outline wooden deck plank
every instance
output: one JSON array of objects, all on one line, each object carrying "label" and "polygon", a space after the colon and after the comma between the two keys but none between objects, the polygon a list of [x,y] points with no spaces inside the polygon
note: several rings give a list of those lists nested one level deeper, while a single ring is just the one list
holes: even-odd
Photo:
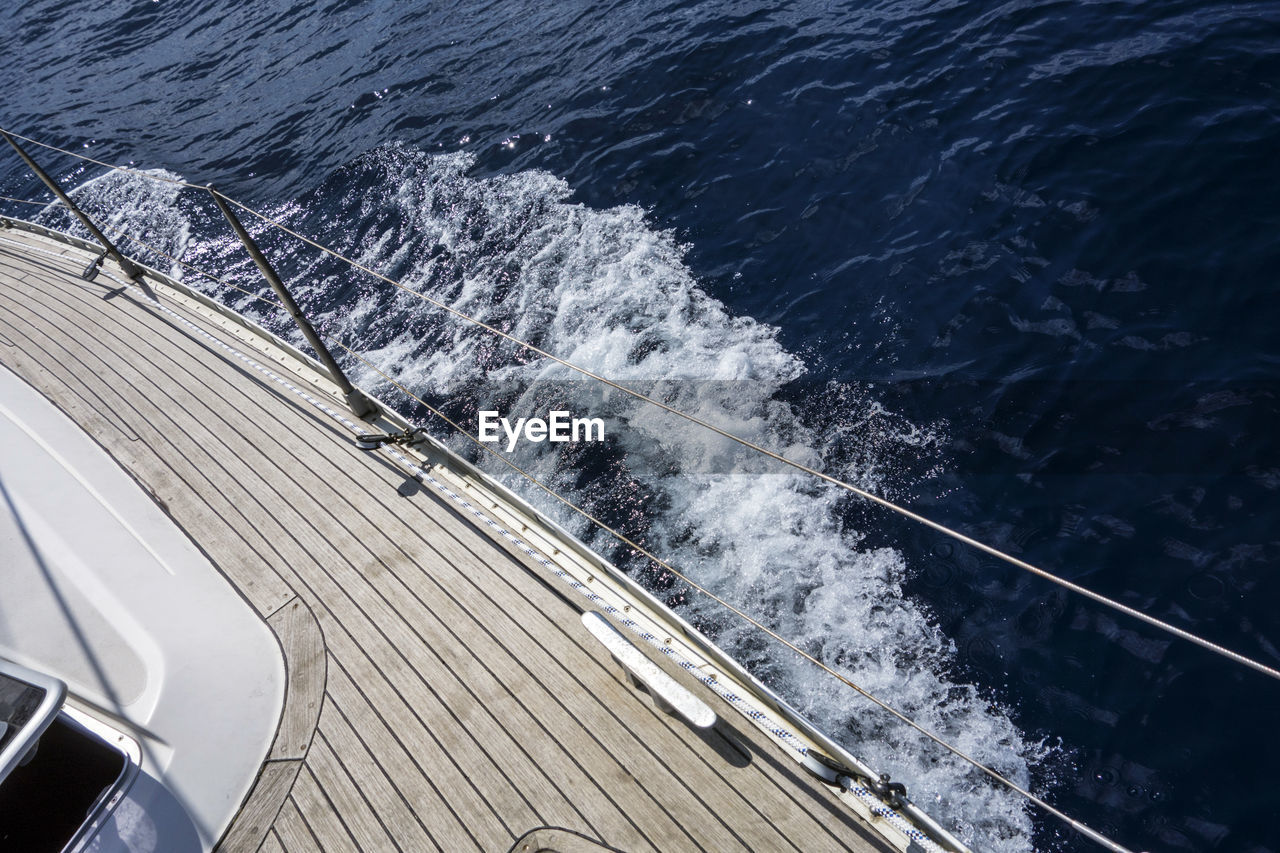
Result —
[{"label": "wooden deck plank", "polygon": [[491,831],[505,833],[504,842],[518,834],[514,828],[541,822],[490,752],[477,743],[463,726],[459,714],[476,714],[476,709],[450,707],[407,665],[388,660],[385,670],[376,664],[384,650],[383,643],[357,640],[325,610],[321,619],[333,658],[353,682],[357,682],[369,701],[385,719],[389,727],[404,736],[421,755],[429,776],[442,779],[447,796],[469,806],[457,810],[463,815],[479,804],[476,815],[492,814],[499,824]]},{"label": "wooden deck plank", "polygon": [[271,830],[264,839],[262,843],[257,849],[259,853],[286,853],[285,849],[283,845],[275,831]]},{"label": "wooden deck plank", "polygon": [[361,848],[347,823],[347,816],[337,810],[337,805],[323,789],[313,772],[305,763],[289,796],[316,841],[316,849],[333,853],[360,852]]},{"label": "wooden deck plank", "polygon": [[[428,589],[430,608],[418,592],[403,585],[392,593],[415,626],[438,626],[427,643],[457,681],[456,689],[470,693],[483,713],[513,731],[531,733],[518,747],[533,767],[556,767],[559,782],[567,790],[597,790],[602,808],[596,816],[616,824],[623,811],[608,801],[625,800],[628,810],[646,810],[666,828],[662,836],[676,839],[682,844],[717,842],[723,848],[723,835],[733,835],[716,827],[720,820],[681,779],[673,778],[669,768],[683,763],[683,754],[667,753],[669,763],[660,766],[651,749],[638,738],[623,741],[624,756],[602,750],[598,734],[567,709],[539,674],[521,661],[516,650],[506,649],[453,598],[445,586]],[[540,813],[546,823],[578,829],[582,823],[570,817],[552,820]],[[640,778],[666,777],[669,784],[646,790]],[[410,570],[401,559],[385,564],[389,575]],[[612,731],[602,714],[597,721],[611,737],[622,737],[623,731]],[[581,708],[588,695],[569,691],[565,696],[582,698],[574,706]],[[407,648],[417,639],[402,635],[396,644]],[[519,654],[534,655],[537,648],[530,646],[518,650]],[[587,835],[598,828],[587,818]],[[565,612],[565,619],[575,619],[576,613]],[[694,827],[687,835],[679,827]],[[528,706],[536,703],[536,714]]]},{"label": "wooden deck plank", "polygon": [[273,829],[285,850],[289,853],[313,853],[321,848],[320,843],[300,813],[295,802],[291,796],[282,806]]},{"label": "wooden deck plank", "polygon": [[268,762],[264,765],[254,786],[231,827],[215,849],[219,853],[232,853],[255,849],[265,839],[278,815],[282,805],[288,796],[301,766],[300,760]]},{"label": "wooden deck plank", "polygon": [[[422,636],[423,626],[447,626],[468,625],[469,616],[459,608],[440,614],[413,608],[414,590],[394,589],[370,606],[377,607],[395,600],[402,615],[409,617],[391,628],[410,623],[415,627],[412,632],[401,631],[392,641],[399,650],[411,650],[418,642],[446,668],[433,670],[433,681],[453,676],[452,692],[472,694],[480,716],[492,718],[491,732],[498,732],[508,747],[515,743],[506,729],[541,731],[547,736],[532,739],[535,754],[521,747],[534,768],[553,763],[568,775],[560,784],[594,784],[568,749],[556,750],[556,740],[546,726],[546,713],[551,706],[544,700],[536,717],[517,699],[518,694],[549,694],[546,688],[527,670],[518,670],[515,655],[487,644],[483,628],[477,625],[480,633],[468,630],[466,644],[452,629],[436,630],[430,638]],[[724,835],[733,836],[727,828],[712,829],[718,820],[710,809],[698,810],[698,795],[685,787],[685,791],[661,789],[660,794],[669,809],[684,813],[683,825],[696,825],[706,836],[705,841],[723,846]],[[604,762],[593,769],[597,772],[614,765],[617,771],[607,776],[623,795],[637,784],[631,769],[636,764],[657,761],[637,738],[632,744],[638,751],[627,757],[626,767],[606,755],[590,757]],[[575,721],[570,721],[573,752],[593,745],[591,733]],[[383,577],[397,570],[386,564],[365,568],[364,575]],[[506,686],[485,667],[493,660],[510,668],[502,673]],[[449,601],[447,590],[436,589],[431,596],[435,602]],[[579,824],[572,815],[559,817],[559,825],[575,826]],[[469,684],[464,684],[458,673],[466,671]],[[636,806],[635,798],[626,796],[630,809]],[[481,748],[492,752],[494,747],[482,743]],[[782,838],[774,838],[778,845],[786,846]],[[666,757],[678,760],[683,756],[671,754]],[[543,780],[526,774],[526,779]]]},{"label": "wooden deck plank", "polygon": [[[647,698],[637,695],[629,684],[619,683],[616,691],[606,696],[588,688],[575,674],[562,666],[557,651],[566,644],[593,652],[602,668],[612,669],[603,652],[590,640],[572,636],[578,620],[515,620],[510,613],[524,611],[547,612],[550,608],[546,601],[532,601],[530,595],[548,592],[537,583],[520,593],[514,583],[527,577],[523,574],[496,570],[482,578],[454,570],[459,586],[452,592],[442,587],[429,589],[426,594],[434,602],[461,592],[461,599],[454,599],[483,630],[503,631],[509,646],[494,650],[495,657],[508,659],[508,664],[531,667],[527,675],[544,684],[551,699],[559,705],[561,696],[585,695],[598,699],[606,710],[631,702],[647,705]],[[769,823],[803,825],[806,806],[827,821],[833,816],[829,809],[805,799],[789,801],[770,775],[752,773],[735,775],[733,782],[747,802]],[[442,574],[451,566],[473,564],[475,556],[449,535],[430,537],[430,545],[441,557],[437,570],[426,575]],[[652,737],[651,723],[670,729],[692,754],[702,749],[700,738],[683,724],[651,711],[643,715],[646,737]],[[391,529],[383,516],[381,526],[356,532],[367,541],[381,535],[391,540],[410,541],[416,536],[426,543],[432,528],[418,524]],[[589,740],[594,727],[583,727],[573,741],[581,746],[583,736]],[[457,624],[462,617],[455,613],[442,616],[444,624]],[[562,641],[557,644],[535,636],[545,634],[548,629]],[[469,612],[480,602],[490,605],[476,616]],[[791,846],[782,838],[778,838],[776,850]],[[389,499],[371,492],[370,500],[384,502]],[[726,706],[720,709],[721,716],[736,714]],[[681,669],[670,667],[678,677],[687,678]],[[416,585],[410,580],[401,580],[407,588]],[[547,678],[544,673],[558,674],[564,678]],[[394,512],[395,506],[383,503],[388,512]],[[575,703],[572,714],[581,710],[581,703]],[[590,756],[584,760],[594,762],[599,756]],[[711,760],[721,762],[719,756],[711,755]],[[570,632],[561,626],[568,621]],[[404,502],[399,496],[388,500]]]},{"label": "wooden deck plank", "polygon": [[[193,425],[181,425],[174,423],[171,429],[157,431],[156,436],[149,436],[153,441],[160,442],[166,440],[164,436],[182,436],[191,437],[193,429],[198,436],[200,427]],[[207,472],[216,470],[218,464],[211,458],[199,460],[194,467],[199,470]],[[274,538],[287,540],[284,529],[278,529],[264,535],[264,539]],[[536,817],[530,812],[523,814],[517,812],[516,817],[522,822],[536,821]],[[178,454],[185,459],[190,459],[193,452],[199,456],[200,451],[194,451],[190,448],[183,448]],[[495,775],[492,780],[480,780],[493,782],[496,789],[506,784],[500,775]],[[220,484],[215,482],[215,490],[220,494],[227,494],[229,489]],[[294,565],[298,565],[305,561],[293,554],[289,559]],[[333,596],[340,599],[343,597],[334,586]],[[203,448],[207,448],[212,445],[206,442],[200,442]],[[476,768],[468,768],[472,773]],[[314,559],[306,562],[315,563]],[[490,788],[491,796],[494,790]],[[514,795],[514,789],[510,793]]]},{"label": "wooden deck plank", "polygon": [[[361,531],[354,531],[357,538],[362,542],[367,544],[371,539],[386,538],[394,538],[386,536],[385,523],[385,517],[382,521],[384,528],[371,528]],[[406,521],[404,532],[411,535],[416,531],[420,533],[422,529],[421,525],[409,526]],[[793,809],[786,809],[779,812],[780,817],[785,817],[792,814]],[[453,618],[445,618],[440,620],[445,624],[453,624],[457,621]],[[776,839],[779,848],[789,845],[780,837]],[[330,482],[329,477],[321,477],[322,481],[326,482]],[[450,561],[446,559],[444,565],[448,565]],[[445,537],[449,541],[453,541],[451,537]],[[477,589],[476,592],[483,592],[483,589]],[[403,499],[396,498],[402,503],[404,503]],[[467,554],[468,558],[474,555]],[[499,617],[504,616],[500,612]],[[519,623],[511,623],[515,626]],[[380,533],[385,535],[379,537]],[[554,694],[556,690],[550,691]],[[336,497],[335,494],[329,497]],[[383,562],[387,562],[384,557]]]},{"label": "wooden deck plank", "polygon": [[[551,786],[549,778],[534,771],[542,765],[540,761],[530,761],[516,767],[526,771],[523,779],[515,779],[516,783],[521,784],[521,795],[535,789],[543,803],[544,812],[539,815],[525,816],[517,815],[516,825],[531,820],[549,822],[556,824],[579,825],[578,815],[563,807],[567,802],[567,798]],[[487,715],[493,719],[493,726],[489,734],[504,738],[503,748],[516,748],[516,742],[499,723],[491,710]],[[200,434],[201,426],[194,423],[181,424],[174,420],[174,430],[169,430],[169,434],[196,435]],[[471,707],[487,709],[490,703],[482,699]],[[714,819],[705,813],[697,816],[699,823]],[[543,753],[541,761],[554,761],[558,757]],[[145,382],[142,377],[129,377],[128,381],[135,384]],[[327,543],[317,537],[314,543],[315,547],[324,548]],[[402,634],[399,646],[405,646],[412,641]],[[547,811],[549,803],[560,805],[559,811]],[[216,465],[200,465],[205,470],[216,470]],[[448,640],[457,638],[445,638],[443,648],[450,648]],[[293,519],[294,523],[302,523],[301,515]],[[255,492],[265,489],[265,483],[260,489],[256,487]],[[537,740],[539,745],[547,743],[542,740]],[[265,460],[259,460],[259,464],[267,464]],[[457,685],[465,689],[460,680]],[[210,443],[200,442],[207,447]],[[495,695],[490,695],[489,699],[493,699]],[[359,583],[353,579],[352,584]],[[686,804],[688,800],[680,800]]]},{"label": "wooden deck plank", "polygon": [[321,712],[326,678],[326,660],[324,639],[317,622],[309,609],[299,598],[295,597],[270,616],[267,621],[280,640],[286,663],[287,687],[280,725],[268,759],[305,758]]},{"label": "wooden deck plank", "polygon": [[[779,790],[776,785],[765,785],[766,790],[762,792],[749,790],[765,777],[758,779],[753,777],[746,779],[735,779],[734,784],[745,789],[744,794],[748,803],[755,804],[762,802],[769,806],[778,805],[779,807],[771,809],[771,813],[766,817],[766,823],[771,824],[778,821],[784,824],[797,822],[801,819],[796,816],[796,806],[814,808],[814,804],[811,798],[797,800],[793,798],[789,801],[786,796],[778,797]],[[831,808],[834,803],[822,803],[816,810],[816,814],[820,818],[829,820],[833,816]],[[693,745],[692,739],[697,737],[677,724],[674,730],[685,738],[688,744]],[[405,533],[420,532],[423,528],[419,525],[410,525],[406,522]],[[683,672],[673,667],[669,667],[677,677],[687,677]],[[452,559],[456,559],[457,555],[446,555],[445,565],[450,565]],[[332,477],[324,476],[320,479],[327,484],[332,482]],[[789,846],[780,837],[778,841],[779,849],[783,846]],[[474,581],[474,577],[470,575],[463,575],[463,579]],[[309,449],[310,445],[304,442],[299,445],[305,449]],[[477,586],[477,592],[483,593],[485,586]],[[534,606],[539,613],[544,610],[544,606]],[[358,538],[364,539],[367,534],[357,533]],[[518,627],[529,623],[513,623]],[[775,795],[761,797],[760,793]],[[357,483],[353,480],[352,487],[358,487]],[[446,541],[452,541],[452,537],[446,537]],[[837,809],[843,810],[843,806],[836,806]],[[334,471],[341,471],[340,467]]]},{"label": "wooden deck plank", "polygon": [[[389,561],[398,563],[413,562],[421,559],[421,555],[415,556],[407,553],[392,541],[394,537],[388,535],[385,529],[387,522],[385,515],[379,517],[379,525],[375,525],[365,514],[358,514],[348,517],[363,523],[360,529],[352,529],[352,535],[367,548],[370,542],[377,543],[370,549],[370,556],[377,560],[383,567],[388,568]],[[453,611],[440,618],[436,618],[427,613],[416,610],[407,614],[411,622],[416,626],[433,620],[438,624],[453,626],[462,624],[469,616],[458,611]],[[416,596],[421,600],[421,594],[414,590],[391,587],[389,594],[399,602],[408,601],[410,596]],[[473,671],[475,663],[485,666],[475,655],[454,657],[454,665]],[[451,629],[451,636],[444,638],[445,642],[432,647],[450,650],[460,648],[461,644],[456,629]],[[340,494],[329,487],[330,491],[316,495],[322,505],[340,498]],[[412,538],[413,532],[421,528],[421,524],[412,524],[413,519],[401,519],[403,523],[402,532]],[[339,465],[327,473],[350,477],[350,472]],[[589,785],[594,783],[584,774],[580,774],[582,778],[576,780],[571,778],[563,781],[568,783],[583,782]],[[310,462],[319,466],[332,465],[332,461],[318,457]],[[476,556],[469,551],[464,554],[469,566],[475,564]],[[320,478],[322,490],[331,482],[331,477],[322,474]],[[626,840],[631,844],[642,843],[642,839],[638,836]],[[583,734],[579,725],[573,734],[576,741]],[[298,445],[305,449],[299,453],[304,456],[309,446],[305,441]],[[438,598],[439,589],[434,589],[427,592],[431,597]],[[353,479],[349,487],[359,491],[359,483]],[[629,808],[635,808],[635,802],[628,796]],[[428,573],[418,572],[421,576],[418,580],[426,580]],[[509,652],[506,656],[514,663],[515,657]],[[553,756],[543,755],[544,760],[552,760]],[[395,574],[401,579],[405,572],[401,571]],[[400,504],[404,504],[403,498],[396,497]],[[544,742],[539,740],[536,744],[541,748]],[[386,493],[395,494],[391,489],[385,489]],[[634,779],[627,774],[626,778],[634,783]],[[445,537],[450,542],[456,541],[451,537]],[[533,725],[537,725],[537,720],[530,720]],[[395,507],[385,506],[389,511]],[[374,574],[366,570],[365,575]],[[435,553],[426,556],[437,557]],[[402,605],[396,604],[399,608],[403,609]],[[417,571],[416,564],[412,571]],[[469,575],[458,575],[463,578]],[[415,511],[414,515],[421,515]],[[503,614],[489,614],[490,616]],[[510,618],[504,615],[504,619]]]},{"label": "wooden deck plank", "polygon": [[360,850],[404,850],[391,837],[360,786],[352,779],[348,770],[336,756],[323,733],[318,733],[306,760],[306,766],[341,819]]},{"label": "wooden deck plank", "polygon": [[511,836],[473,782],[429,733],[416,728],[409,713],[396,702],[379,702],[378,684],[355,685],[339,662],[331,671],[329,695],[392,781],[397,792],[407,800],[416,815],[427,823],[434,839],[447,851],[482,850],[495,849],[508,842]]},{"label": "wooden deck plank", "polygon": [[[427,822],[420,817],[418,811],[422,810],[430,819],[431,815],[420,800],[415,808],[385,769],[380,766],[364,733],[353,728],[332,696],[326,704],[320,720],[320,730],[336,757],[367,794],[371,807],[375,809],[386,831],[401,849],[411,851],[446,850],[433,836]],[[438,824],[432,818],[430,824]],[[451,844],[449,849],[457,849]]]},{"label": "wooden deck plank", "polygon": [[[708,699],[733,725],[750,761],[733,766],[707,741],[662,713],[622,681],[577,621],[579,605],[539,566],[478,530],[426,489],[405,488],[407,477],[381,454],[357,451],[348,432],[152,306],[105,279],[91,285],[77,280],[86,253],[6,231],[0,243],[0,339],[0,361],[18,370],[93,434],[199,542],[299,657],[301,682],[290,672],[289,706],[320,714],[320,735],[314,739],[315,717],[282,725],[272,756],[308,759],[262,843],[265,849],[506,849],[519,836],[540,825],[562,826],[626,849],[881,849],[854,816],[715,696]],[[294,612],[279,607],[296,595],[314,615],[310,635],[295,632]],[[8,244],[16,238],[60,256],[27,258]],[[233,340],[188,308],[169,301],[173,311]],[[689,677],[658,658],[680,680]],[[280,776],[265,769],[260,784]]]},{"label": "wooden deck plank", "polygon": [[[542,763],[551,761],[558,757],[545,754],[541,756],[540,755],[541,761],[534,761],[530,762],[530,766],[536,767],[541,765]],[[557,818],[563,822],[568,823],[574,822],[571,816],[567,816],[564,814],[559,815],[551,815],[552,820]],[[699,822],[701,822],[714,819],[708,814],[698,815]],[[533,778],[535,785],[545,786],[545,780],[534,776]],[[540,746],[549,742],[541,740],[539,740],[535,743]],[[640,840],[637,838],[628,839],[633,843],[634,843]],[[585,781],[590,785],[590,780],[585,778],[581,780],[576,781]],[[632,779],[628,774],[625,778]],[[572,782],[576,780],[568,780]]]}]

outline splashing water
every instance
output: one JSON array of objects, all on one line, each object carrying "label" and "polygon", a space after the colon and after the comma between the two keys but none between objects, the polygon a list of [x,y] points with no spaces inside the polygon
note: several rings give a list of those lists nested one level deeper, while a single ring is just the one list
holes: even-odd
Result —
[{"label": "splashing water", "polygon": [[[512,460],[591,513],[605,517],[698,582],[748,612],[967,753],[1027,788],[1055,751],[1020,732],[1007,709],[985,698],[977,687],[952,680],[955,650],[921,605],[902,593],[910,563],[896,549],[860,547],[861,536],[845,519],[846,493],[753,455],[711,433],[619,393],[607,391],[383,283],[368,279],[254,222],[254,233],[314,318],[397,380],[474,427],[476,409],[496,408],[514,417],[559,408],[609,418],[609,442],[601,448],[520,442]],[[506,332],[758,443],[882,493],[893,493],[895,470],[932,455],[942,445],[941,427],[919,427],[883,410],[866,391],[818,389],[839,403],[823,424],[806,423],[786,394],[806,373],[801,360],[778,344],[778,330],[748,317],[736,317],[698,286],[672,233],[653,229],[637,206],[595,210],[571,202],[571,187],[544,171],[474,178],[472,157],[460,153],[431,155],[390,143],[339,170],[307,198],[267,212],[366,265]],[[462,438],[441,436],[591,544],[637,574],[769,685],[872,765],[907,783],[915,800],[974,847],[999,851],[1031,850],[1034,824],[1024,802],[753,629],[641,561]],[[115,173],[83,183],[75,197],[96,215],[244,288],[262,290],[260,281],[216,219],[173,186]],[[212,293],[296,342],[296,334],[243,295],[230,290]],[[352,379],[390,399],[397,394],[379,375],[352,363]],[[188,276],[194,286],[213,291],[211,283]]]},{"label": "splashing water", "polygon": [[[163,181],[180,180],[180,176],[162,169],[152,169],[141,173],[161,180],[151,180],[137,175],[112,171],[85,181],[69,193],[77,205],[88,211],[96,224],[123,253],[180,279],[183,268],[169,259],[182,257],[191,239],[190,219],[179,206],[181,186]],[[91,240],[91,235],[65,207],[55,202],[42,209],[36,220]],[[142,243],[126,238],[123,233],[138,238]],[[152,251],[145,243],[160,251]]]}]

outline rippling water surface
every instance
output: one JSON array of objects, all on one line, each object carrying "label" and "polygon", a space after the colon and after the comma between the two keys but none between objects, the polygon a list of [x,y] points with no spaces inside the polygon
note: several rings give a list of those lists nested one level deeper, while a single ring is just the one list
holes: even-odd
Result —
[{"label": "rippling water surface", "polygon": [[[26,3],[0,33],[5,86],[0,125],[104,160],[164,171],[219,188],[436,299],[1089,586],[1273,665],[1279,664],[1280,343],[1280,11],[1274,3],[481,3],[339,3]],[[490,404],[527,414],[557,402],[608,416],[612,440],[601,449],[519,448],[516,461],[977,757],[1133,850],[1278,851],[1275,717],[1280,685],[728,446],[445,317],[420,300],[319,258],[290,238],[263,231],[260,238],[320,322],[417,394],[466,420]],[[867,760],[909,783],[912,795],[980,850],[1090,850],[1092,845],[986,781],[528,489],[530,498],[615,557]],[[245,288],[261,285],[201,196],[42,153],[38,157],[104,219]],[[3,194],[44,198],[12,157],[0,161]],[[186,274],[186,279],[255,314],[253,299]],[[352,364],[361,381],[395,397],[383,376]]]}]

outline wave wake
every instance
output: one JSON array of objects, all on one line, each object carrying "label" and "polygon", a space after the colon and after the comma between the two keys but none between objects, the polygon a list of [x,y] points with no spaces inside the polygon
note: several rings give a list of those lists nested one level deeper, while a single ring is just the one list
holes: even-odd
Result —
[{"label": "wave wake", "polygon": [[[254,226],[256,236],[318,322],[414,391],[474,426],[477,408],[497,408],[512,417],[545,412],[550,405],[608,419],[610,441],[598,448],[520,442],[511,459],[570,499],[615,524],[703,585],[754,615],[962,750],[1028,788],[1055,750],[1020,732],[1009,710],[952,676],[956,650],[922,605],[903,593],[911,562],[894,548],[868,547],[850,519],[845,493],[764,459],[632,398],[604,390],[380,282],[371,281],[275,232]],[[833,388],[809,379],[801,359],[782,347],[778,329],[731,312],[699,286],[673,233],[653,228],[637,206],[597,210],[573,203],[567,183],[541,170],[479,178],[467,153],[429,154],[392,142],[339,169],[307,197],[269,209],[268,214],[465,313],[760,444],[873,489],[892,492],[903,461],[930,457],[942,446],[942,427],[917,426],[883,409],[866,389]],[[907,783],[914,799],[976,848],[1010,852],[1032,850],[1033,822],[1026,804],[736,619],[644,564],[463,439],[439,435],[649,584],[761,678],[872,765]],[[263,289],[256,274],[216,216],[166,185],[113,173],[82,184],[75,196],[93,213],[251,291]],[[296,334],[243,295],[187,274],[187,280],[296,341]],[[379,376],[353,363],[352,379],[390,399],[398,395]],[[808,393],[832,403],[820,418],[799,402]]]}]

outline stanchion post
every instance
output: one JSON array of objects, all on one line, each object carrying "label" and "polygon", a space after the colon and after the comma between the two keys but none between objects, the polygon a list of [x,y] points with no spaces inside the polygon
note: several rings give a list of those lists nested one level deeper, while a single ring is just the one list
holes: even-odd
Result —
[{"label": "stanchion post", "polygon": [[378,408],[366,395],[351,384],[268,260],[224,198],[213,186],[209,185],[207,189],[260,271],[338,386],[348,405],[356,416],[361,418],[377,412]]},{"label": "stanchion post", "polygon": [[9,133],[0,129],[0,134],[32,171],[78,219],[103,247],[106,254],[116,262],[130,279],[140,280],[143,274],[142,269],[123,255],[92,221],[71,199],[62,189],[58,183],[41,168],[13,138]]}]

